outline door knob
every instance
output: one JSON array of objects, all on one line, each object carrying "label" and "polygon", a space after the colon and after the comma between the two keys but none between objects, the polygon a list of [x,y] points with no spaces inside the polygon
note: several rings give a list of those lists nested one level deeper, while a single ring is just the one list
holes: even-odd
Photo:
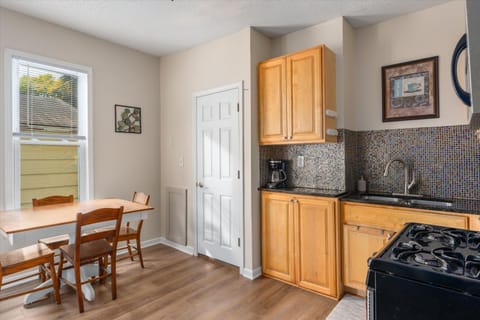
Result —
[{"label": "door knob", "polygon": [[201,188],[205,187],[204,186],[203,183],[199,182],[198,181],[196,185]]}]

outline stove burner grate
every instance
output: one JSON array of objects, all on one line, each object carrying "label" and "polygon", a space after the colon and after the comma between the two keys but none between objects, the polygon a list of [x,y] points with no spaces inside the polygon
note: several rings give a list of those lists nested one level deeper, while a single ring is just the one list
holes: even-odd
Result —
[{"label": "stove burner grate", "polygon": [[444,271],[451,273],[463,274],[464,272],[465,258],[461,252],[457,252],[449,248],[439,248],[432,250],[431,254],[441,262],[440,268]]},{"label": "stove burner grate", "polygon": [[476,279],[480,279],[480,256],[476,256],[470,255],[466,257],[465,270],[465,275],[468,277]]},{"label": "stove burner grate", "polygon": [[471,232],[468,234],[467,243],[468,247],[472,249],[480,251],[480,233],[475,232]]},{"label": "stove burner grate", "polygon": [[414,241],[411,241],[407,242],[402,242],[397,245],[397,247],[393,248],[391,257],[393,260],[397,260],[404,261],[410,256],[421,251],[422,247],[420,244]]}]

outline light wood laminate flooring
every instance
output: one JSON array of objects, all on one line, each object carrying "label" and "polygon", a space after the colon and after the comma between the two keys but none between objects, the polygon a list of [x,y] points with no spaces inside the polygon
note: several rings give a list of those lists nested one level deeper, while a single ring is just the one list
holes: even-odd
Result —
[{"label": "light wood laminate flooring", "polygon": [[0,319],[16,320],[21,319],[100,319],[104,320],[119,319],[240,319],[325,319],[335,305],[335,301],[274,280],[262,277],[253,281],[246,279],[239,275],[237,268],[203,257],[194,257],[163,245],[157,245],[144,249],[145,269],[141,269],[137,261],[132,263],[129,259],[119,261],[117,269],[117,281],[118,295],[117,300],[111,300],[110,285],[94,284],[96,298],[94,302],[85,302],[85,314],[79,314],[74,291],[68,287],[62,287],[62,305],[56,305],[53,296],[26,307],[23,306],[23,297],[16,298],[0,302]]}]

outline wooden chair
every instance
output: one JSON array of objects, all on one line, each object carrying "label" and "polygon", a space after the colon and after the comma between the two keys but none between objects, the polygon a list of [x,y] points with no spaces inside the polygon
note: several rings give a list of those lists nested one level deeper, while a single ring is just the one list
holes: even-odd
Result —
[{"label": "wooden chair", "polygon": [[52,280],[52,284],[44,287],[25,290],[1,297],[0,296],[0,301],[15,297],[29,293],[38,291],[53,287],[57,304],[61,303],[59,291],[59,283],[56,274],[54,264],[54,252],[45,245],[41,243],[37,243],[37,244],[8,252],[0,254],[0,287],[20,280],[28,278],[29,276],[3,283],[3,277],[9,275],[37,267],[50,266],[48,271]]},{"label": "wooden chair", "polygon": [[[54,196],[44,197],[46,198],[36,199],[37,198],[32,199],[32,204],[34,208],[44,206],[58,204],[74,203],[74,195],[65,196],[55,195]],[[60,246],[65,245],[69,243],[69,237],[68,233],[63,235],[56,236],[45,238],[39,239],[37,243],[42,243],[52,250],[56,250],[60,248]],[[45,273],[40,272],[40,277],[42,281],[45,281]],[[56,254],[57,257],[60,254]]]},{"label": "wooden chair", "polygon": [[[61,254],[58,277],[62,281],[76,290],[78,304],[80,313],[84,312],[83,294],[80,288],[83,284],[105,279],[106,277],[111,276],[111,281],[112,299],[115,300],[117,295],[116,280],[116,254],[117,242],[123,211],[123,207],[118,208],[104,208],[85,213],[78,213],[77,218],[75,242],[74,244],[65,245],[60,247]],[[98,263],[99,271],[99,275],[88,279],[81,280],[80,273],[80,267],[86,264],[91,264]],[[64,260],[70,262],[73,266],[75,274],[75,284],[62,277],[64,265]],[[87,232],[81,229],[100,222],[115,223],[115,228],[106,228],[101,231],[93,232]],[[109,256],[111,257],[111,262],[110,273],[106,267],[105,259]]]},{"label": "wooden chair", "polygon": [[[138,255],[141,267],[144,268],[144,264],[143,259],[140,239],[143,222],[143,220],[140,220],[135,228],[131,226],[130,222],[121,225],[118,241],[126,241],[126,246],[118,247],[117,250],[122,250],[127,249],[131,261],[134,261],[134,256]],[[134,192],[132,201],[146,205],[149,205],[150,195],[141,192]],[[135,246],[129,241],[135,240]]]}]

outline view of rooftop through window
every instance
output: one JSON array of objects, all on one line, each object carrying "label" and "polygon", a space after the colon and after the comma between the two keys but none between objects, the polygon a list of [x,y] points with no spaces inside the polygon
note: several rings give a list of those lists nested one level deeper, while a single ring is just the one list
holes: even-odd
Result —
[{"label": "view of rooftop through window", "polygon": [[77,135],[78,129],[77,121],[78,119],[78,76],[35,67],[27,63],[18,63],[18,70],[20,115],[20,132],[25,133],[50,134]]}]

